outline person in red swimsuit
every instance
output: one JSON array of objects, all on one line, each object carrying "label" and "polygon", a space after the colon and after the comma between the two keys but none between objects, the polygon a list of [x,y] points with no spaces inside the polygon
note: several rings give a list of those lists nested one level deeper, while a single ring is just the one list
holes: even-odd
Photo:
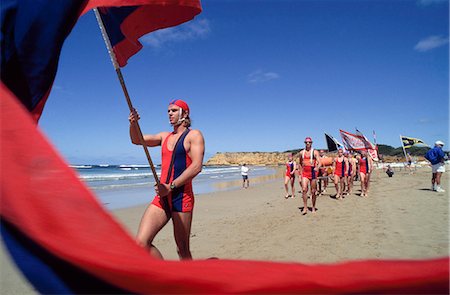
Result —
[{"label": "person in red swimsuit", "polygon": [[359,171],[361,186],[361,197],[366,197],[368,196],[368,192],[370,177],[373,167],[373,163],[372,159],[368,155],[367,151],[363,150],[361,152],[361,157],[359,160]]},{"label": "person in red swimsuit", "polygon": [[[191,121],[189,115],[190,111],[187,103],[181,100],[173,100],[169,103],[168,110],[169,123],[173,126],[173,132],[162,132],[152,135],[144,135],[145,144],[150,147],[161,146],[162,160],[160,186],[155,186],[156,196],[144,213],[141,220],[136,238],[136,242],[147,249],[154,257],[163,258],[160,252],[153,244],[153,239],[172,217],[175,241],[180,259],[192,259],[189,242],[194,204],[194,194],[192,188],[192,179],[201,172],[204,154],[204,139],[202,133],[197,130],[190,129]],[[133,110],[129,116],[130,126],[130,137],[133,144],[140,144],[136,123],[139,118],[137,111]]]},{"label": "person in red swimsuit", "polygon": [[[289,153],[288,157],[288,161],[286,164],[286,169],[284,185],[285,187],[286,195],[285,197],[286,199],[290,197],[295,198],[295,173],[297,169],[297,167],[296,163],[293,159],[293,155]],[[290,181],[292,195],[289,195],[288,190],[288,185]]]},{"label": "person in red swimsuit", "polygon": [[343,149],[339,149],[338,152],[338,156],[333,159],[333,166],[334,182],[336,190],[336,199],[342,199],[344,198],[343,193],[345,189],[345,179],[347,175],[348,164],[348,160],[344,155]]},{"label": "person in red swimsuit", "polygon": [[304,206],[301,214],[306,214],[308,210],[307,201],[308,185],[310,186],[312,203],[312,213],[316,213],[316,201],[317,179],[318,173],[320,166],[320,159],[319,152],[312,148],[312,140],[310,137],[306,137],[304,142],[305,144],[305,149],[300,152],[300,156],[299,163],[301,171],[301,178],[302,194]]}]

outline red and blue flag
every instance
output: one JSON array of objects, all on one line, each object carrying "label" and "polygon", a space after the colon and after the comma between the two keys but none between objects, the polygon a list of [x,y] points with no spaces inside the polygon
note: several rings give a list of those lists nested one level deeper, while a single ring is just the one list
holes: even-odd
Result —
[{"label": "red and blue flag", "polygon": [[185,5],[179,5],[175,0],[174,4],[160,5],[129,6],[127,7],[100,7],[99,12],[108,35],[119,66],[122,67],[126,65],[128,59],[142,48],[142,44],[137,40],[143,35],[153,31],[178,25],[188,20],[192,19],[192,17],[200,12],[200,6],[195,4],[198,1],[182,1]]},{"label": "red and blue flag", "polygon": [[200,0],[90,0],[60,0],[56,1],[46,0],[39,1],[27,0],[2,0],[1,9],[1,80],[17,97],[38,122],[56,75],[59,57],[63,44],[79,17],[92,8],[98,7],[104,21],[120,66],[124,66],[132,55],[139,51],[142,47],[138,40],[142,35],[161,29],[177,25],[192,19],[201,12]]},{"label": "red and blue flag", "polygon": [[43,1],[24,0],[2,0],[1,9],[1,80],[16,96],[34,117],[38,120],[51,89],[56,74],[60,52],[65,39],[71,31],[87,1],[79,0]]}]

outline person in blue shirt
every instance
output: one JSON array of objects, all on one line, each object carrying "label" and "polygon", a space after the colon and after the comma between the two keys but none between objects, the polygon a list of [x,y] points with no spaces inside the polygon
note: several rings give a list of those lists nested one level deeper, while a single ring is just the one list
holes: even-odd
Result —
[{"label": "person in blue shirt", "polygon": [[443,150],[442,149],[444,145],[444,143],[443,142],[438,140],[435,144],[434,148],[430,150],[429,154],[433,155],[432,156],[429,160],[432,166],[432,181],[431,179],[432,186],[432,190],[438,192],[445,192],[445,190],[441,188],[441,176],[445,171],[445,163],[444,163],[446,156]]}]

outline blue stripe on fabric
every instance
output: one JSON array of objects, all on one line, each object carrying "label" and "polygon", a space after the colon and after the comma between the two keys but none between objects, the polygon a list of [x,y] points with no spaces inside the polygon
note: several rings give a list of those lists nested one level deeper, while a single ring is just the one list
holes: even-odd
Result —
[{"label": "blue stripe on fabric", "polygon": [[111,44],[113,47],[125,39],[125,37],[121,29],[121,25],[125,20],[125,19],[141,6],[125,6],[123,7],[113,7],[103,8],[99,9],[101,16],[110,39]]},{"label": "blue stripe on fabric", "polygon": [[3,240],[12,257],[17,265],[26,277],[41,294],[47,294],[130,294],[130,291],[125,291],[94,276],[72,264],[59,258],[35,242],[13,225],[1,217],[0,227]]},{"label": "blue stripe on fabric", "polygon": [[0,5],[1,15],[1,31],[0,35],[1,51],[1,80],[17,97],[29,111],[33,111],[40,101],[46,97],[55,77],[60,53],[64,40],[71,30],[78,18],[86,0],[43,0],[39,1],[31,0],[2,0]]},{"label": "blue stripe on fabric", "polygon": [[25,276],[30,282],[40,293],[47,294],[51,293],[56,294],[73,294],[72,290],[61,280],[52,268],[41,260],[32,249],[35,248],[31,241],[18,234],[17,230],[12,229],[11,226],[2,220],[1,225],[1,234],[4,242],[16,264]]},{"label": "blue stripe on fabric", "polygon": [[[187,161],[186,163],[187,154],[184,148],[184,141],[189,131],[184,133],[181,137],[177,146],[176,150],[174,150],[175,154],[174,167],[174,180],[181,175],[187,167]],[[178,212],[182,212],[182,205],[184,190],[184,185],[175,189],[172,195],[172,203],[174,210]]]}]

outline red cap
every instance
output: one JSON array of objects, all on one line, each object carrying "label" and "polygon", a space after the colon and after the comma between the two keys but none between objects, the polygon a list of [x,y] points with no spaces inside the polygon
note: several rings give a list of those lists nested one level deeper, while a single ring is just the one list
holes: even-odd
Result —
[{"label": "red cap", "polygon": [[304,141],[307,142],[308,141],[312,142],[312,141],[311,137],[306,137]]},{"label": "red cap", "polygon": [[174,104],[172,105],[176,105],[183,109],[184,111],[189,112],[189,108],[188,104],[184,101],[179,99],[175,99],[171,101],[170,101],[169,105]]}]

